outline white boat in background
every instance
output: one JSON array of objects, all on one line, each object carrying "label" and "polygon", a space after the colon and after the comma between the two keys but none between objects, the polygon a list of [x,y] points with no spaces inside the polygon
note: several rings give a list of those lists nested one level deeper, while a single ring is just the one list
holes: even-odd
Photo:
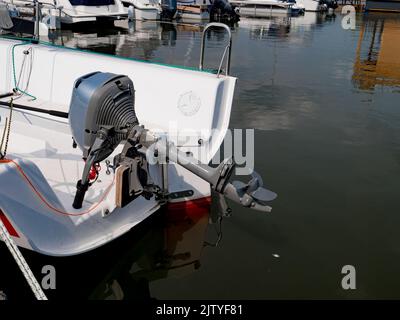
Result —
[{"label": "white boat in background", "polygon": [[295,15],[299,14],[303,11],[302,8],[298,7],[295,2],[291,2],[274,0],[230,0],[230,3],[236,6],[239,11],[239,15],[245,17],[259,17],[261,18],[270,17],[274,15]]},{"label": "white boat in background", "polygon": [[296,0],[297,5],[302,8],[305,10],[303,11],[315,12],[319,12],[326,11],[328,8],[326,4],[321,2],[320,0]]},{"label": "white boat in background", "polygon": [[[230,30],[226,25],[213,23],[204,28],[199,69],[181,68],[71,49],[42,42],[36,36],[34,41],[0,37],[0,140],[0,179],[3,186],[0,190],[0,218],[10,237],[17,245],[43,254],[55,256],[71,256],[95,249],[126,233],[164,205],[190,212],[210,205],[212,189],[221,200],[225,197],[247,208],[269,212],[268,202],[275,198],[276,194],[263,188],[262,178],[254,172],[249,182],[230,181],[235,164],[231,157],[223,160],[216,169],[208,165],[219,149],[228,130],[236,79],[229,75],[230,51],[227,55],[226,71],[210,72],[203,70],[205,32],[212,26],[224,27],[229,33],[229,43],[224,50],[230,50],[231,37]],[[227,209],[226,203],[220,207]]]},{"label": "white boat in background", "polygon": [[210,19],[209,8],[210,3],[206,0],[182,0],[177,2],[177,12],[178,18],[184,20],[188,20],[201,21]]},{"label": "white boat in background", "polygon": [[[42,5],[42,14],[50,15],[54,15],[61,20],[61,23],[70,24],[82,22],[89,22],[96,21],[100,19],[118,19],[127,17],[127,11],[120,0],[53,0],[55,1],[47,0],[39,1]],[[13,5],[24,14],[33,14],[34,1],[24,0],[1,0],[5,3]]]},{"label": "white boat in background", "polygon": [[154,0],[122,0],[123,4],[129,6],[133,6],[134,10],[134,19],[139,20],[159,20],[162,11],[161,6],[158,1]]}]

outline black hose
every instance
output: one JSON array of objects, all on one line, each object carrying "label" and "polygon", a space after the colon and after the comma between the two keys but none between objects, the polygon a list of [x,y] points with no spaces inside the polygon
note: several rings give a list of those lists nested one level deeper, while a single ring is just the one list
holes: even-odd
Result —
[{"label": "black hose", "polygon": [[[66,118],[68,118],[69,114],[68,113],[54,110],[50,110],[37,108],[13,103],[13,108],[18,109],[30,111],[47,114],[57,117]],[[10,107],[10,103],[8,102],[6,102],[0,101],[0,105]],[[0,99],[4,97],[0,96]]]},{"label": "black hose", "polygon": [[87,182],[84,184],[82,184],[82,180],[79,180],[77,184],[77,190],[73,203],[73,208],[77,209],[81,209],[85,195],[89,187],[89,183]]},{"label": "black hose", "polygon": [[10,93],[0,94],[0,99],[12,96],[14,95],[14,92],[8,92]]}]

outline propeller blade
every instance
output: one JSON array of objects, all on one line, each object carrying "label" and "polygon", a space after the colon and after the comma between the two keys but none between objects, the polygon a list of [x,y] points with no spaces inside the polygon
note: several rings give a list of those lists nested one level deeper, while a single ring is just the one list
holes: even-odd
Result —
[{"label": "propeller blade", "polygon": [[233,186],[239,191],[239,190],[243,192],[245,192],[248,187],[249,186],[241,181],[238,181],[236,180],[232,182]]},{"label": "propeller blade", "polygon": [[251,175],[252,177],[257,179],[259,183],[259,184],[261,188],[264,184],[262,177],[255,171],[253,171]]},{"label": "propeller blade", "polygon": [[251,193],[252,198],[257,201],[263,203],[268,202],[274,200],[277,196],[277,194],[267,189],[263,188],[258,188],[257,190]]}]

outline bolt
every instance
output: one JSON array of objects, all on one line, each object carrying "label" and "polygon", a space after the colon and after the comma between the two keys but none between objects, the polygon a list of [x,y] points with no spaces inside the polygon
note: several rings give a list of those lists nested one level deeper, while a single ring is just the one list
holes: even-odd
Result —
[{"label": "bolt", "polygon": [[106,165],[106,169],[107,167],[106,172],[106,174],[109,175],[111,174],[110,167],[110,162],[111,161],[107,160],[105,161]]}]

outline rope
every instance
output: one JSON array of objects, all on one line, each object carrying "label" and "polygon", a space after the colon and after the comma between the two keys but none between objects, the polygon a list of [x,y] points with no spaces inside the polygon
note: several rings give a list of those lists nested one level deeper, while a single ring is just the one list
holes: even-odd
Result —
[{"label": "rope", "polygon": [[[18,46],[26,45],[30,43],[29,41],[24,41],[24,42],[17,44],[13,45],[12,48],[12,65],[13,71],[14,87],[14,91],[15,91],[28,96],[34,100],[38,99],[36,97],[32,95],[18,87],[19,81],[17,81],[15,63],[15,48]],[[21,72],[22,74],[22,69]]]},{"label": "rope", "polygon": [[[4,159],[7,153],[9,139],[10,135],[12,118],[13,110],[13,100],[11,97],[10,104],[10,109],[9,118],[6,118],[6,122],[1,142],[0,149],[0,159]],[[4,145],[4,151],[2,151],[3,149],[3,143]]]},{"label": "rope", "polygon": [[40,201],[52,211],[59,214],[67,216],[82,216],[88,214],[97,208],[106,198],[114,185],[115,178],[114,176],[113,180],[103,193],[100,198],[98,202],[94,204],[89,208],[85,211],[75,213],[73,212],[67,212],[61,209],[56,208],[50,203],[46,199],[37,189],[33,183],[28,177],[23,170],[14,160],[8,159],[0,160],[0,164],[7,164],[11,163],[16,167],[18,171],[40,200]]},{"label": "rope", "polygon": [[[12,239],[1,219],[0,220],[0,235],[17,264],[24,276],[29,285],[37,300],[47,300],[47,298],[43,291],[32,272],[30,268],[17,246]],[[12,118],[13,106],[13,98],[10,101],[10,111],[9,118],[6,118],[6,122],[4,130],[0,147],[0,159],[4,159],[7,153],[8,144],[10,135]],[[3,148],[4,143],[4,152],[1,151]]]},{"label": "rope", "polygon": [[4,159],[5,155],[4,156],[2,152],[3,144],[5,139],[6,133],[6,131],[8,127],[8,118],[6,118],[5,122],[5,126],[3,132],[2,138],[0,146],[0,158],[1,160]]},{"label": "rope", "polygon": [[218,219],[218,231],[216,228],[217,237],[217,241],[216,239],[215,243],[211,243],[207,241],[204,241],[204,247],[210,246],[211,247],[218,247],[222,239],[223,234],[222,230],[222,226],[223,218],[221,215]]},{"label": "rope", "polygon": [[[10,109],[9,118],[6,118],[6,122],[1,142],[0,149],[0,159],[4,159],[7,153],[9,139],[10,135],[12,118],[13,110],[13,100],[11,97],[10,104]],[[4,151],[2,151],[3,149],[3,144],[4,146]]]},{"label": "rope", "polygon": [[31,289],[37,300],[48,300],[26,261],[4,225],[0,218],[0,235],[17,264],[23,274]]},{"label": "rope", "polygon": [[[24,52],[24,55],[21,67],[20,73],[18,77],[17,87],[19,87],[21,79],[22,79],[26,61],[27,59],[27,58],[28,53],[30,57],[29,70],[25,87],[26,88],[22,90],[26,91],[28,89],[31,78],[33,62],[33,54],[32,47],[29,48],[29,49]],[[24,95],[19,95],[19,96],[14,99],[16,100],[23,96]],[[28,52],[26,55],[25,52]]]}]

